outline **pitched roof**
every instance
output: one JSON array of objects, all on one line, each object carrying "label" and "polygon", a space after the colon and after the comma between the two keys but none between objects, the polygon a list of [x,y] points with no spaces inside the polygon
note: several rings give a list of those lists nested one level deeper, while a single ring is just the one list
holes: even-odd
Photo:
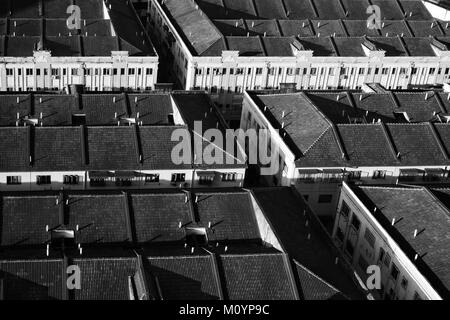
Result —
[{"label": "pitched roof", "polygon": [[250,254],[246,255],[220,255],[220,264],[223,271],[225,287],[230,300],[294,300],[296,288],[290,277],[282,254],[257,254],[253,255]]},{"label": "pitched roof", "polygon": [[[394,187],[380,187],[362,186],[352,188],[370,211],[376,206],[378,212],[374,216],[397,243],[423,274],[441,294],[448,295],[450,284],[450,278],[447,272],[450,266],[450,254],[449,250],[450,238],[450,211],[439,199],[440,189],[433,189],[433,193],[425,187],[408,188]],[[417,252],[419,260],[415,262],[414,257]],[[396,222],[393,227],[391,221],[395,218]],[[414,237],[415,229],[419,233]]]},{"label": "pitched roof", "polygon": [[[335,257],[339,255],[325,231],[320,225],[313,214],[308,208],[304,201],[289,188],[254,188],[252,192],[259,206],[284,250],[297,262],[295,267],[299,273],[300,281],[299,288],[302,292],[305,299],[327,295],[328,289],[333,291],[332,296],[338,291],[349,297],[360,299],[361,295],[352,279],[346,274],[346,270],[340,265],[335,265]],[[332,287],[338,289],[330,289]]]}]

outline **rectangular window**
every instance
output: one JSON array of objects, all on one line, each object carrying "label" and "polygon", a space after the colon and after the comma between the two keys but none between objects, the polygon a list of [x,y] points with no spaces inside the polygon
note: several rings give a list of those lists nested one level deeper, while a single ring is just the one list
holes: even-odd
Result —
[{"label": "rectangular window", "polygon": [[131,75],[135,75],[136,69],[134,68],[129,68],[128,70],[128,74]]},{"label": "rectangular window", "polygon": [[108,77],[111,73],[111,70],[109,69],[105,69],[107,68],[103,69],[103,75],[108,75]]},{"label": "rectangular window", "polygon": [[382,75],[387,75],[388,73],[388,68],[382,68]]},{"label": "rectangular window", "polygon": [[7,185],[20,185],[21,183],[21,177],[19,176],[7,176]]},{"label": "rectangular window", "polygon": [[341,211],[340,212],[343,217],[348,218],[348,217],[350,213],[350,209],[346,202],[344,201],[342,201]]},{"label": "rectangular window", "polygon": [[385,253],[384,263],[386,267],[389,267],[391,260],[391,258],[389,254],[387,253]]},{"label": "rectangular window", "polygon": [[79,184],[80,179],[78,175],[64,175],[63,178],[63,184],[68,185],[75,185]]},{"label": "rectangular window", "polygon": [[293,76],[294,70],[293,68],[287,68],[287,75],[291,76],[292,74]]},{"label": "rectangular window", "polygon": [[317,68],[311,68],[311,75],[316,75],[317,71]]},{"label": "rectangular window", "polygon": [[51,176],[49,175],[40,175],[36,177],[36,183],[39,185],[46,185],[51,184]]},{"label": "rectangular window", "polygon": [[414,66],[411,70],[411,74],[413,75],[417,74],[417,70],[419,70],[415,67]]},{"label": "rectangular window", "polygon": [[399,271],[396,265],[393,262],[391,270],[391,274],[390,274],[393,279],[396,280],[398,279]]},{"label": "rectangular window", "polygon": [[330,68],[329,71],[329,76],[334,76],[334,68]]},{"label": "rectangular window", "polygon": [[[72,68],[71,73],[73,76],[78,76],[78,69],[74,68]],[[44,70],[46,70],[45,68]]]},{"label": "rectangular window", "polygon": [[26,71],[26,75],[28,76],[32,76],[33,74],[33,69],[31,68],[27,68]]},{"label": "rectangular window", "polygon": [[364,237],[365,239],[372,248],[374,248],[375,244],[375,237],[372,233],[368,228],[366,228]]},{"label": "rectangular window", "polygon": [[379,68],[375,68],[375,75],[378,75],[379,73]]},{"label": "rectangular window", "polygon": [[429,71],[429,75],[430,75],[434,74],[436,69],[434,68],[430,68]]},{"label": "rectangular window", "polygon": [[361,222],[360,224],[360,222],[359,218],[355,215],[353,215],[352,218],[351,223],[352,227],[356,230],[359,230]]},{"label": "rectangular window", "polygon": [[115,68],[113,70],[113,75],[117,75],[118,74],[118,70],[119,69]]},{"label": "rectangular window", "polygon": [[385,255],[385,250],[382,248],[380,248],[379,255],[377,263],[383,262],[383,259]]},{"label": "rectangular window", "polygon": [[52,76],[59,76],[59,69],[55,68],[52,68],[51,70]]},{"label": "rectangular window", "polygon": [[182,174],[178,173],[176,174],[172,174],[171,181],[172,182],[185,182],[185,175],[184,173]]},{"label": "rectangular window", "polygon": [[120,74],[123,75],[125,75],[125,68],[121,68],[120,70]]},{"label": "rectangular window", "polygon": [[153,69],[151,68],[146,68],[146,75],[152,75],[153,73]]},{"label": "rectangular window", "polygon": [[348,179],[351,180],[360,180],[361,178],[361,173],[362,175],[361,171],[349,171],[348,174]]},{"label": "rectangular window", "polygon": [[232,182],[236,181],[236,175],[238,174],[234,173],[223,173],[222,176],[222,181],[225,182]]},{"label": "rectangular window", "polygon": [[14,72],[14,69],[10,68],[7,68],[6,71],[6,75],[9,76],[13,76]]},{"label": "rectangular window", "polygon": [[158,183],[159,181],[160,175],[158,174],[146,174],[145,177],[145,183]]},{"label": "rectangular window", "polygon": [[406,290],[408,286],[408,280],[404,277],[402,277],[402,279],[401,284],[402,288]]},{"label": "rectangular window", "polygon": [[359,75],[363,75],[365,71],[365,69],[364,68],[360,68],[359,71]]},{"label": "rectangular window", "polygon": [[375,170],[373,174],[373,179],[385,179],[386,175],[386,171],[384,170]]},{"label": "rectangular window", "polygon": [[332,195],[328,194],[321,194],[323,195],[319,195],[318,202],[319,203],[331,203],[332,201]]},{"label": "rectangular window", "polygon": [[244,71],[243,72],[243,68],[237,68],[236,71],[237,76],[238,75],[242,75]]}]

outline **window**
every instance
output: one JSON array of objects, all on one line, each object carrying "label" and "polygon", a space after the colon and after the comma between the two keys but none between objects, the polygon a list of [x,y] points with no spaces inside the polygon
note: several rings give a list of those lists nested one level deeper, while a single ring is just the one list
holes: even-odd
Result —
[{"label": "window", "polygon": [[19,176],[7,176],[7,185],[20,185],[21,183],[21,177]]},{"label": "window", "polygon": [[321,194],[323,195],[319,195],[318,202],[319,203],[331,203],[332,199],[332,195],[328,194]]},{"label": "window", "polygon": [[146,174],[145,177],[145,183],[158,183],[159,181],[159,179],[160,175],[158,174]]},{"label": "window", "polygon": [[397,280],[399,273],[399,271],[396,265],[393,262],[391,270],[391,274],[390,274],[393,279],[396,280]]},{"label": "window", "polygon": [[364,237],[365,239],[372,248],[374,248],[375,244],[375,237],[372,233],[368,228],[366,228]]},{"label": "window", "polygon": [[348,173],[348,179],[351,180],[360,180],[361,178],[361,171],[351,171],[349,172]]},{"label": "window", "polygon": [[37,179],[36,182],[38,185],[42,185],[51,184],[51,176],[49,175],[40,175],[35,179]]},{"label": "window", "polygon": [[393,76],[396,72],[396,68],[392,68],[392,74]]},{"label": "window", "polygon": [[128,74],[131,75],[135,75],[136,69],[134,68],[129,68],[128,70]]},{"label": "window", "polygon": [[436,69],[434,68],[430,68],[429,71],[429,75],[430,75],[434,74]]},{"label": "window", "polygon": [[383,259],[385,254],[385,250],[382,248],[380,248],[379,255],[377,263],[382,262],[383,262]]},{"label": "window", "polygon": [[448,75],[450,71],[450,68],[446,68],[445,71],[445,75]]},{"label": "window", "polygon": [[214,175],[203,175],[199,177],[199,184],[202,185],[211,185],[213,183],[214,179]]},{"label": "window", "polygon": [[52,76],[59,76],[59,69],[53,68],[52,67],[51,72]]},{"label": "window", "polygon": [[407,70],[406,68],[400,68],[400,75],[402,75],[406,74]]},{"label": "window", "polygon": [[419,70],[415,67],[414,66],[411,70],[411,74],[413,75],[417,74],[417,70]]},{"label": "window", "polygon": [[359,230],[360,226],[360,221],[356,215],[353,215],[352,218],[351,223],[352,227],[356,230]]},{"label": "window", "polygon": [[263,69],[261,68],[256,68],[256,75],[261,75],[263,73]]},{"label": "window", "polygon": [[349,207],[345,201],[342,202],[341,210],[340,212],[343,217],[348,218],[350,212],[350,208]]},{"label": "window", "polygon": [[223,173],[222,176],[222,181],[225,182],[232,182],[236,181],[236,175],[238,174],[234,173]]},{"label": "window", "polygon": [[185,180],[185,175],[184,173],[182,174],[178,173],[176,174],[172,174],[171,182],[184,182]]},{"label": "window", "polygon": [[22,69],[18,68],[20,69],[17,69],[18,75],[21,76],[22,74]]},{"label": "window", "polygon": [[404,277],[402,277],[401,284],[402,288],[406,290],[408,285],[408,280]]},{"label": "window", "polygon": [[379,68],[375,68],[375,75],[378,75],[379,73]]},{"label": "window", "polygon": [[365,69],[364,68],[360,68],[359,71],[359,75],[363,75],[365,71]]},{"label": "window", "polygon": [[75,185],[79,184],[79,180],[80,180],[78,175],[64,175],[63,178],[63,184],[68,185]]},{"label": "window", "polygon": [[33,69],[31,68],[26,68],[26,75],[28,76],[32,76],[33,74]]},{"label": "window", "polygon": [[294,74],[294,69],[292,68],[287,68],[287,75],[288,75],[290,76]]},{"label": "window", "polygon": [[119,69],[115,68],[113,70],[113,75],[117,75],[118,74],[118,70]]},{"label": "window", "polygon": [[237,76],[238,75],[242,75],[243,73],[243,68],[237,68],[236,71]]},{"label": "window", "polygon": [[111,72],[111,70],[109,69],[103,69],[103,75],[108,75],[109,76]]},{"label": "window", "polygon": [[330,68],[329,71],[329,76],[334,76],[334,68]]},{"label": "window", "polygon": [[[71,69],[71,73],[73,76],[77,76],[78,74],[78,69],[74,68]],[[47,69],[44,69],[45,72]]]},{"label": "window", "polygon": [[311,75],[316,75],[317,71],[317,68],[311,68],[311,73],[310,71]]},{"label": "window", "polygon": [[386,171],[384,170],[375,170],[373,174],[373,179],[385,179],[386,173]]},{"label": "window", "polygon": [[120,73],[121,75],[125,75],[125,68],[121,68]]},{"label": "window", "polygon": [[387,253],[385,253],[384,263],[386,267],[389,267],[391,259],[390,255]]},{"label": "window", "polygon": [[6,75],[9,76],[13,76],[14,72],[14,69],[10,68],[7,68],[6,71]]},{"label": "window", "polygon": [[382,75],[387,75],[388,73],[388,68],[382,68]]}]

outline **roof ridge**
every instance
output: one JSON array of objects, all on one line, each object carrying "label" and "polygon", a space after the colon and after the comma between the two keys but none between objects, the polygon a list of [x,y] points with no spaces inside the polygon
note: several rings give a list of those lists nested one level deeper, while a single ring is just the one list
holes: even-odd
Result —
[{"label": "roof ridge", "polygon": [[328,127],[325,131],[323,131],[321,135],[315,140],[311,146],[306,149],[303,153],[303,156],[305,156],[322,138],[331,128],[332,127]]}]

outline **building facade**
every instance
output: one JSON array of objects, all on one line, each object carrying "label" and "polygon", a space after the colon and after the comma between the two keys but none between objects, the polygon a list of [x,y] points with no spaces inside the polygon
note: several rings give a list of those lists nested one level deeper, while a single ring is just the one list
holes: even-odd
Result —
[{"label": "building facade", "polygon": [[76,5],[80,9],[79,26],[69,27],[71,16],[66,11],[71,3],[63,1],[42,7],[38,1],[26,8],[12,4],[5,4],[12,7],[3,13],[1,37],[2,45],[0,59],[0,91],[66,91],[70,85],[82,85],[91,91],[114,91],[123,90],[134,91],[153,90],[157,82],[158,58],[153,46],[132,5],[121,1],[112,0],[104,1],[100,1],[82,2]]},{"label": "building facade", "polygon": [[[396,300],[438,300],[448,298],[448,277],[439,271],[439,266],[443,266],[444,271],[448,262],[448,239],[449,210],[431,191],[423,187],[372,187],[368,186],[354,187],[344,182],[338,203],[336,218],[333,231],[333,239],[346,258],[354,267],[362,279],[366,280],[370,275],[366,269],[371,265],[380,267],[381,286],[372,290],[375,297]],[[433,245],[425,245],[432,238]]]},{"label": "building facade", "polygon": [[[435,21],[421,1],[363,1],[359,2],[343,1],[273,1],[270,5],[264,1],[217,1],[199,2],[187,0],[179,1],[166,1],[152,0],[150,7],[146,9],[150,28],[155,39],[160,42],[163,52],[173,66],[173,71],[181,86],[186,89],[199,89],[208,91],[223,109],[228,119],[235,120],[239,118],[243,91],[287,87],[299,89],[360,89],[364,83],[377,82],[390,89],[404,89],[446,83],[450,76],[450,63],[447,44],[448,23]],[[380,5],[382,15],[379,29],[369,28],[366,9],[372,5]]]}]

